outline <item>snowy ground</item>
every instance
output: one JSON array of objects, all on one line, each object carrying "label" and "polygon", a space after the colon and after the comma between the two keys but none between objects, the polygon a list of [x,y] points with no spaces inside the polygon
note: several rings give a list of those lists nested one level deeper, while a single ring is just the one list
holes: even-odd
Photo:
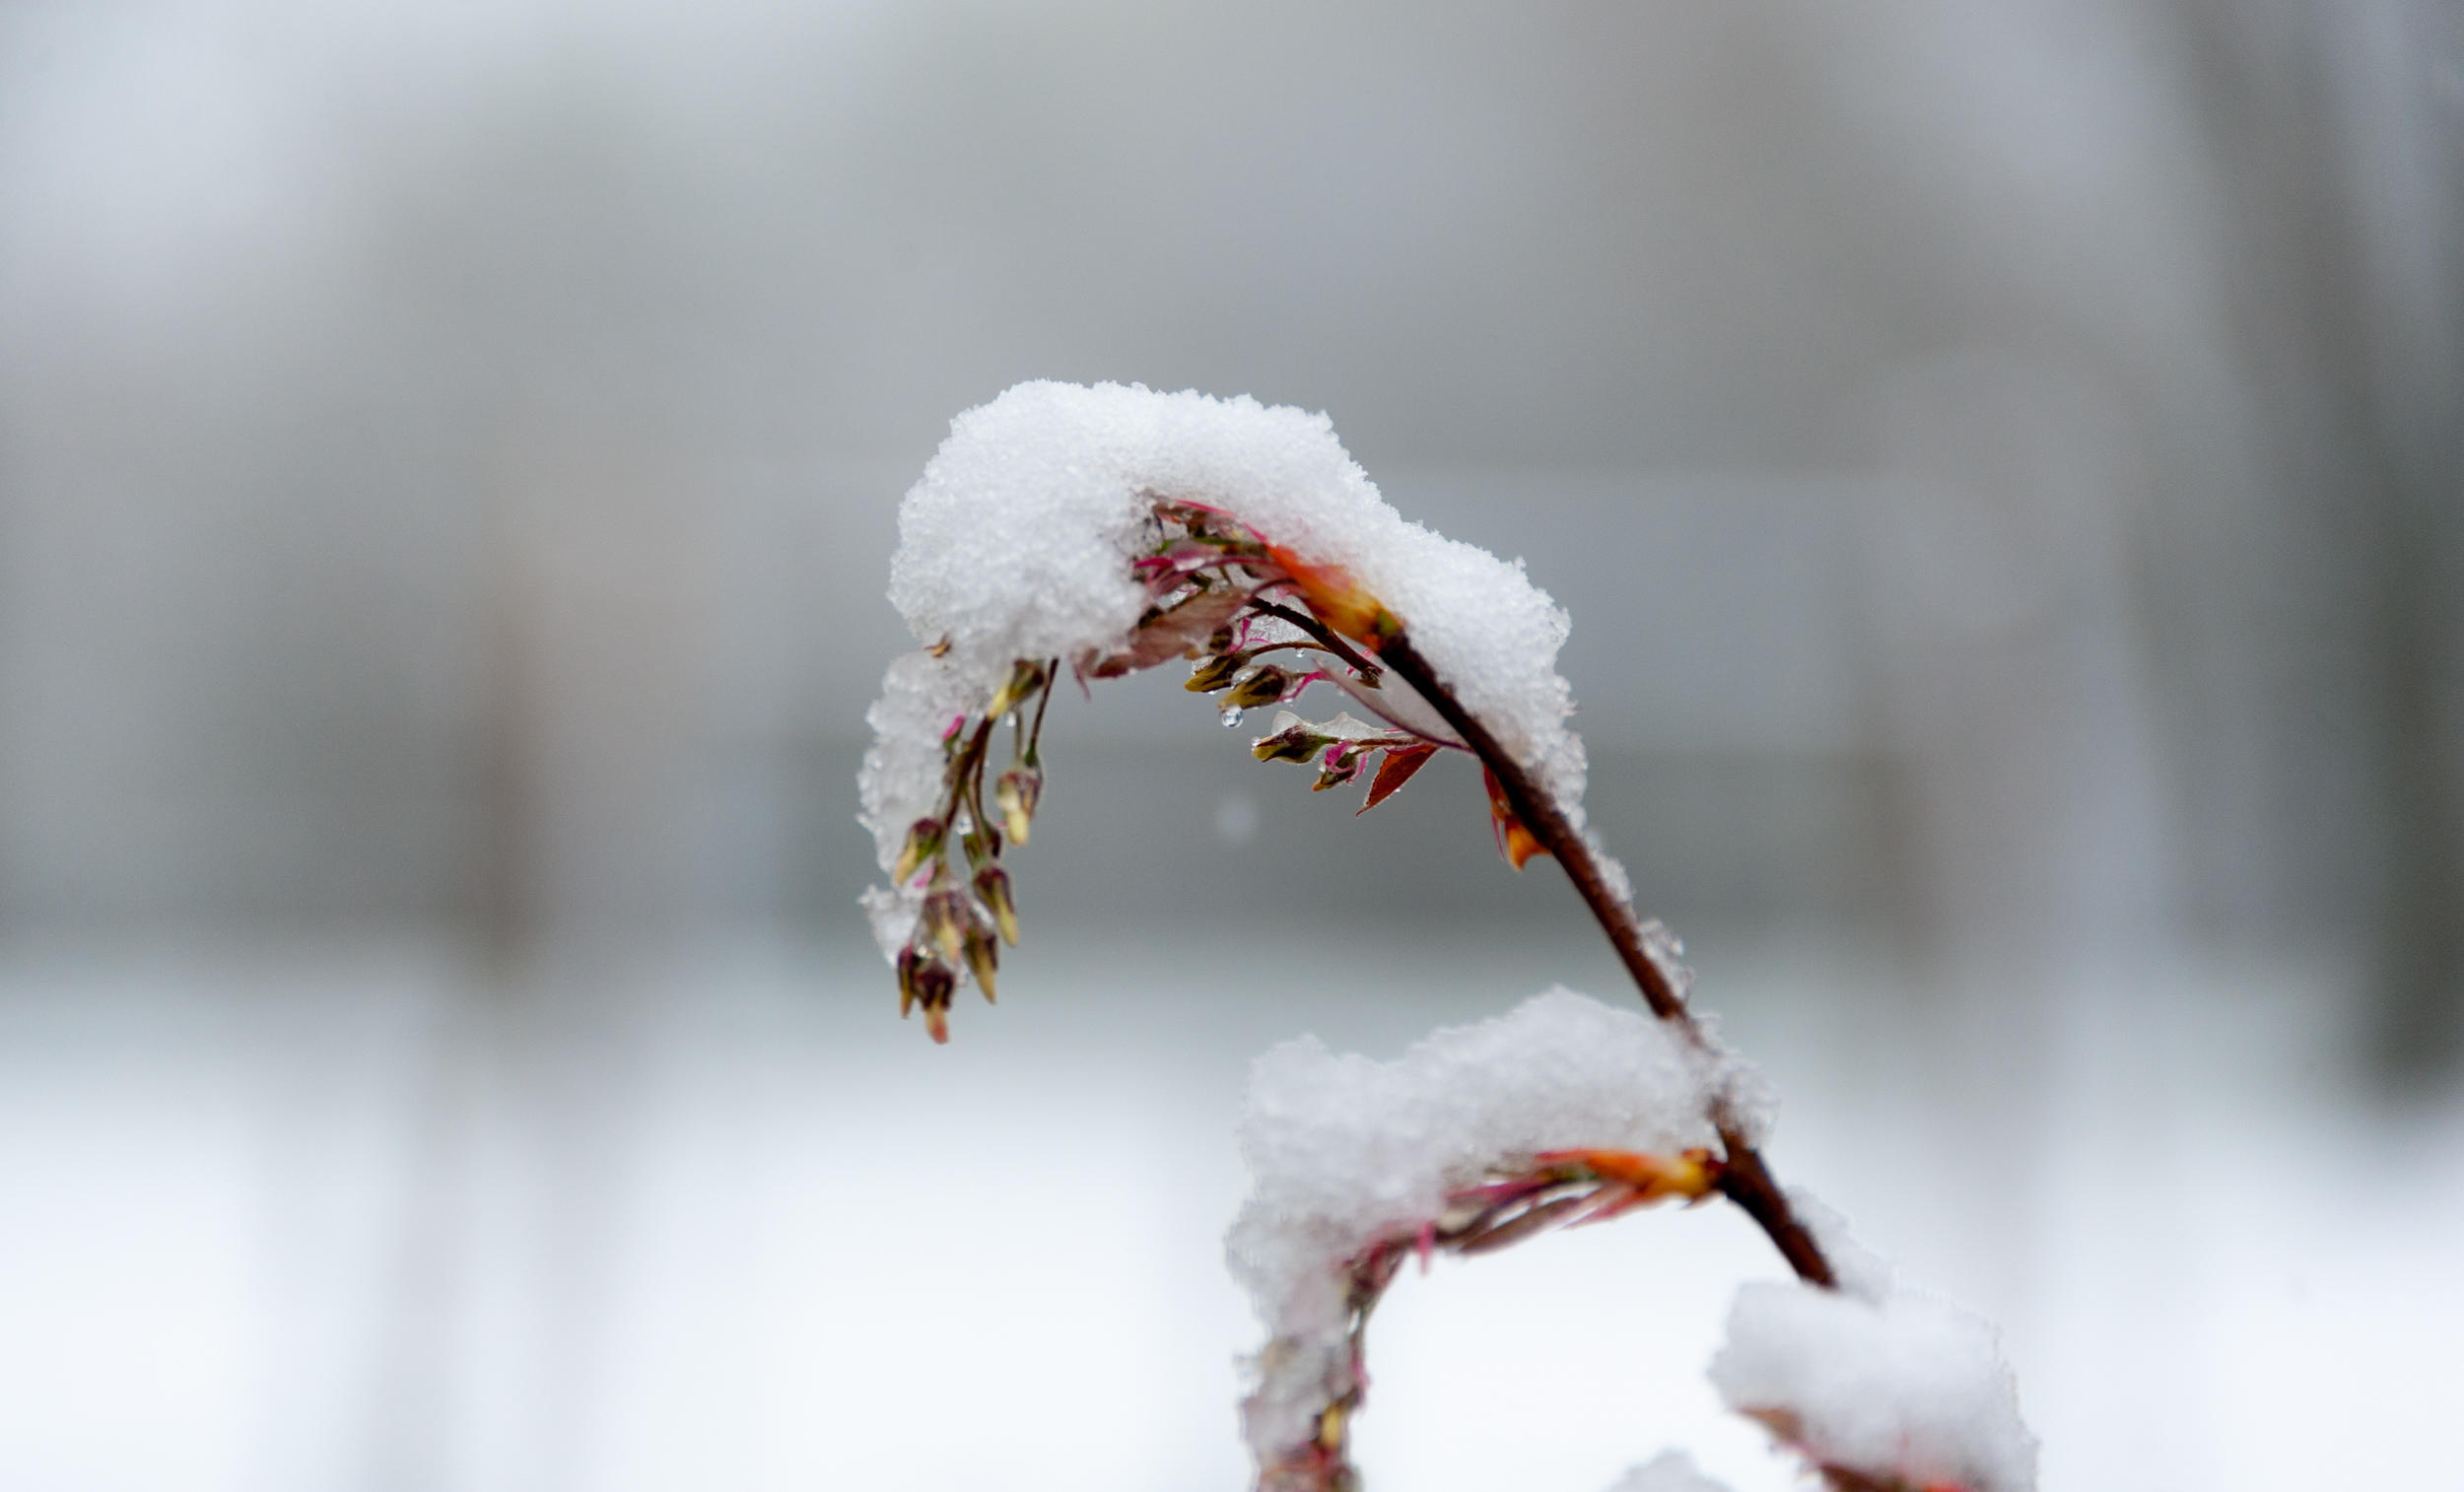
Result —
[{"label": "snowy ground", "polygon": [[[1617,993],[1592,948],[1379,930],[1369,942],[1192,919],[1186,926],[1119,935],[1029,928],[994,1011],[961,1005],[947,1051],[894,1019],[890,982],[868,948],[721,942],[689,954],[572,956],[497,979],[437,943],[390,939],[13,953],[0,968],[0,1465],[18,1489],[568,1488],[1223,1489],[1243,1485],[1232,1360],[1256,1334],[1220,1263],[1219,1236],[1242,1192],[1230,1132],[1249,1056],[1300,1030],[1385,1055],[1438,1023],[1494,1013],[1555,979]],[[2211,957],[1972,1005],[1912,995],[1886,964],[1814,944],[1734,946],[1698,936],[1702,995],[1785,1097],[1774,1163],[1838,1203],[1911,1278],[2002,1320],[2052,1490],[2430,1486],[2453,1478],[2445,1417],[2464,1396],[2464,1109],[2380,1111],[2348,1085],[2328,970]],[[1790,1481],[1699,1379],[1735,1280],[1775,1271],[1757,1237],[1720,1209],[1635,1218],[1401,1282],[1378,1319],[1360,1458],[1381,1486],[1604,1489],[1623,1466],[1680,1443],[1744,1492]]]}]

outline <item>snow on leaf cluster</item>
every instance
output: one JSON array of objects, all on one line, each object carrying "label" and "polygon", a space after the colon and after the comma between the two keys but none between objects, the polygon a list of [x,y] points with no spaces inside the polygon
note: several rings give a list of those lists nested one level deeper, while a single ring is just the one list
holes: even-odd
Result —
[{"label": "snow on leaf cluster", "polygon": [[[1216,509],[1300,564],[1337,568],[1398,618],[1461,702],[1539,781],[1580,830],[1585,768],[1581,740],[1566,726],[1573,696],[1554,664],[1569,619],[1511,563],[1403,519],[1344,450],[1326,416],[1238,398],[1043,381],[1021,384],[954,420],[950,434],[903,503],[889,594],[924,650],[895,661],[868,718],[876,735],[859,780],[862,813],[885,872],[895,864],[912,824],[934,811],[942,792],[940,737],[953,718],[984,706],[1019,659],[1080,659],[1119,651],[1154,597],[1134,571],[1159,502]],[[912,934],[921,898],[911,886],[874,890],[865,901],[885,954],[894,956]],[[1608,861],[1608,873],[1622,894],[1622,874]]]},{"label": "snow on leaf cluster", "polygon": [[1592,1147],[1671,1154],[1717,1142],[1708,1115],[1721,1070],[1718,1059],[1693,1047],[1667,1023],[1560,988],[1533,997],[1503,1017],[1432,1034],[1391,1063],[1332,1051],[1313,1037],[1278,1045],[1256,1061],[1240,1135],[1253,1190],[1227,1240],[1231,1268],[1270,1335],[1245,1414],[1247,1434],[1263,1464],[1307,1435],[1332,1383],[1342,1379],[1348,1354],[1343,1262],[1384,1238],[1412,1232],[1445,1212],[1451,1193],[1479,1182],[1494,1165],[1553,1151]]},{"label": "snow on leaf cluster", "polygon": [[[1312,1037],[1277,1046],[1256,1061],[1240,1136],[1253,1187],[1226,1242],[1231,1266],[1269,1337],[1254,1359],[1243,1426],[1267,1487],[1314,1441],[1330,1403],[1356,1406],[1364,1379],[1354,1330],[1356,1262],[1380,1245],[1420,1237],[1482,1178],[1528,1166],[1535,1157],[1590,1148],[1672,1154],[1716,1141],[1711,1113],[1735,1113],[1734,1090],[1759,1086],[1739,1059],[1666,1022],[1556,987],[1490,1021],[1436,1032],[1391,1062],[1334,1052]],[[1846,1474],[1837,1484],[1911,1492],[2032,1492],[2034,1450],[1989,1325],[1947,1305],[1893,1291],[1886,1266],[1851,1240],[1837,1215],[1801,1190],[1791,1200],[1841,1267],[1843,1290],[1760,1283],[1741,1291],[1711,1379],[1730,1406],[1758,1420],[1817,1467]],[[1718,1492],[1681,1455],[1632,1470],[1613,1492]]]}]

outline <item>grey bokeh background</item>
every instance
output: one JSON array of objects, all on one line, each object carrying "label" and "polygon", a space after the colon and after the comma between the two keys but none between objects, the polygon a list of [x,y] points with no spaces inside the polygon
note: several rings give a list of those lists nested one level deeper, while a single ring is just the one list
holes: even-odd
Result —
[{"label": "grey bokeh background", "polygon": [[[1026,376],[1133,380],[1320,407],[1405,513],[1514,556],[1568,608],[1599,821],[1793,1102],[1781,1157],[1930,1281],[2005,1321],[2056,1486],[2254,1487],[2443,1472],[2425,1428],[2461,1386],[2428,1343],[2464,1325],[2447,1263],[2464,1244],[2464,20],[2439,2],[1311,7],[258,4],[13,6],[0,13],[0,1174],[10,1197],[0,1443],[21,1486],[1235,1485],[1227,1357],[1248,1342],[1211,1243],[1240,1187],[1228,1136],[1246,1054],[1305,1028],[1381,1051],[1561,978],[1614,992],[1552,869],[1500,870],[1468,775],[1431,779],[1365,821],[1250,762],[1170,680],[1141,679],[1058,711],[1049,820],[1019,867],[1031,931],[1004,1011],[964,1013],[952,1054],[894,1023],[852,906],[871,859],[851,815],[863,707],[904,635],[880,596],[898,500],[956,412]],[[1536,1327],[1526,1285],[1449,1284],[1426,1387],[1398,1362],[1371,1465],[1441,1486],[1494,1455],[1591,1486],[1668,1438],[1711,1437],[1739,1486],[1780,1484],[1742,1432],[1650,1420],[1708,1351],[1724,1289],[1688,1281],[1701,1340],[1591,1357]],[[1598,1441],[1548,1461],[1528,1427],[1596,1391]],[[1706,1270],[1766,1266],[1739,1238]],[[1599,1281],[1659,1277],[1611,1251]]]}]

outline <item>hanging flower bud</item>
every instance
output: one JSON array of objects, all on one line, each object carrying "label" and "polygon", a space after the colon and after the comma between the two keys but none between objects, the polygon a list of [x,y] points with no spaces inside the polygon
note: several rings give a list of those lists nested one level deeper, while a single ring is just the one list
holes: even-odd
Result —
[{"label": "hanging flower bud", "polygon": [[911,828],[905,843],[891,872],[894,881],[904,882],[941,849],[947,827],[938,819],[927,817],[917,820]]},{"label": "hanging flower bud", "polygon": [[1032,660],[1021,659],[1015,662],[1011,673],[987,708],[986,714],[989,719],[998,719],[1011,712],[1019,702],[1032,696],[1045,682],[1045,671],[1042,665]]},{"label": "hanging flower bud", "polygon": [[1208,656],[1198,662],[1185,686],[1189,692],[1209,693],[1228,687],[1238,672],[1248,662],[1250,654],[1243,652],[1228,652]]},{"label": "hanging flower bud", "polygon": [[1313,783],[1312,790],[1322,790],[1345,784],[1358,779],[1371,752],[1355,744],[1345,743],[1328,750],[1319,779]]},{"label": "hanging flower bud", "polygon": [[948,1040],[947,1014],[956,984],[956,976],[949,966],[937,960],[924,960],[916,973],[916,998],[923,1010],[929,1035],[936,1044],[946,1044]]},{"label": "hanging flower bud", "polygon": [[975,892],[992,914],[1002,939],[1014,946],[1018,943],[1018,925],[1010,880],[1004,869],[992,864],[979,871],[972,882]]},{"label": "hanging flower bud", "polygon": [[1260,762],[1284,761],[1307,763],[1329,745],[1334,744],[1335,738],[1317,730],[1286,712],[1280,718],[1292,721],[1253,742],[1253,757]]},{"label": "hanging flower bud", "polygon": [[997,942],[991,931],[979,923],[971,923],[965,934],[963,952],[965,962],[981,988],[988,1003],[996,1001],[995,977],[997,966]]},{"label": "hanging flower bud", "polygon": [[1340,736],[1335,736],[1286,710],[1274,717],[1274,733],[1250,742],[1250,755],[1263,761],[1307,761],[1340,740]]},{"label": "hanging flower bud", "polygon": [[1001,838],[997,830],[989,825],[975,825],[962,837],[961,844],[970,868],[977,868],[996,861],[1001,849]]},{"label": "hanging flower bud", "polygon": [[1275,664],[1263,664],[1232,682],[1224,703],[1226,709],[1248,709],[1280,702],[1291,687],[1293,676]]},{"label": "hanging flower bud", "polygon": [[912,941],[902,949],[896,962],[901,1016],[904,1020],[909,1014],[919,994],[919,979],[925,957]]},{"label": "hanging flower bud", "polygon": [[1040,797],[1043,773],[1032,765],[1005,771],[995,781],[995,798],[1009,839],[1020,846],[1028,843],[1030,825]]},{"label": "hanging flower bud", "polygon": [[919,938],[937,949],[942,958],[954,963],[962,957],[963,938],[971,916],[964,892],[946,888],[928,895],[924,902],[919,922]]}]

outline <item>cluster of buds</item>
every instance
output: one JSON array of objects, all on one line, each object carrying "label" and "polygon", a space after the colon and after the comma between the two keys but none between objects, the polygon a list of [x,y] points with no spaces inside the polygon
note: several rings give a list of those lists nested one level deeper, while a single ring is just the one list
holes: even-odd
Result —
[{"label": "cluster of buds", "polygon": [[1283,761],[1319,765],[1320,771],[1312,790],[1323,790],[1359,780],[1373,757],[1380,759],[1360,813],[1376,806],[1404,784],[1439,749],[1439,743],[1409,732],[1373,727],[1344,713],[1326,723],[1311,723],[1286,711],[1275,718],[1272,731],[1253,742],[1253,756],[1261,762]]},{"label": "cluster of buds", "polygon": [[[1315,764],[1318,791],[1369,779],[1362,813],[1394,794],[1441,748],[1465,746],[1407,709],[1377,658],[1381,649],[1403,634],[1402,622],[1339,566],[1310,563],[1204,504],[1157,500],[1148,543],[1129,569],[1146,587],[1149,604],[1120,645],[1070,659],[1079,680],[1119,676],[1180,657],[1191,661],[1190,692],[1220,696],[1222,718],[1236,726],[1246,711],[1294,700],[1314,682],[1336,684],[1385,722],[1374,726],[1345,715],[1312,725],[1285,712],[1252,748],[1258,760]],[[938,814],[916,821],[892,869],[895,881],[925,893],[917,926],[896,962],[903,1014],[921,1006],[934,1041],[945,1041],[951,994],[969,977],[993,997],[999,941],[1016,942],[1017,922],[1008,875],[998,861],[1004,844],[1025,844],[1044,784],[1036,745],[1061,660],[1019,660],[982,711],[953,719],[943,736],[945,795]],[[1518,869],[1540,842],[1511,816],[1492,779],[1491,800],[1502,847]],[[989,744],[997,722],[1020,720],[1013,763],[985,788]],[[1032,728],[1022,723],[1029,701],[1034,703]],[[1304,653],[1315,666],[1294,663],[1290,655]]]},{"label": "cluster of buds", "polygon": [[1225,717],[1234,724],[1244,710],[1277,704],[1300,693],[1309,684],[1325,676],[1320,670],[1299,674],[1273,663],[1251,663],[1254,652],[1228,651],[1200,656],[1184,688],[1194,693],[1222,693]]},{"label": "cluster of buds", "polygon": [[[989,1002],[995,999],[999,945],[1017,943],[1019,926],[1010,878],[1000,859],[1005,844],[1025,844],[1043,784],[1038,755],[1041,724],[1057,670],[1052,663],[1021,659],[982,712],[955,719],[943,734],[944,793],[941,813],[915,821],[892,867],[893,879],[924,890],[915,929],[895,961],[902,1018],[920,1007],[934,1042],[948,1041],[948,1010],[961,980],[971,977]],[[994,728],[1005,718],[1013,725],[1013,765],[996,777],[989,810],[983,783]],[[1032,726],[1027,722],[1024,706],[1036,701]]]},{"label": "cluster of buds", "polygon": [[[1348,1427],[1366,1395],[1365,1336],[1369,1319],[1405,1262],[1416,1257],[1424,1271],[1437,1252],[1469,1256],[1497,1251],[1556,1228],[1604,1221],[1665,1199],[1696,1205],[1719,1188],[1722,1161],[1708,1149],[1692,1148],[1672,1156],[1605,1149],[1545,1151],[1450,1195],[1444,1212],[1415,1231],[1384,1238],[1343,1262],[1350,1359],[1315,1418],[1313,1435],[1262,1469],[1258,1492],[1356,1492],[1360,1479],[1348,1457]],[[1958,1489],[1873,1487],[1869,1492],[1951,1492]]]}]

